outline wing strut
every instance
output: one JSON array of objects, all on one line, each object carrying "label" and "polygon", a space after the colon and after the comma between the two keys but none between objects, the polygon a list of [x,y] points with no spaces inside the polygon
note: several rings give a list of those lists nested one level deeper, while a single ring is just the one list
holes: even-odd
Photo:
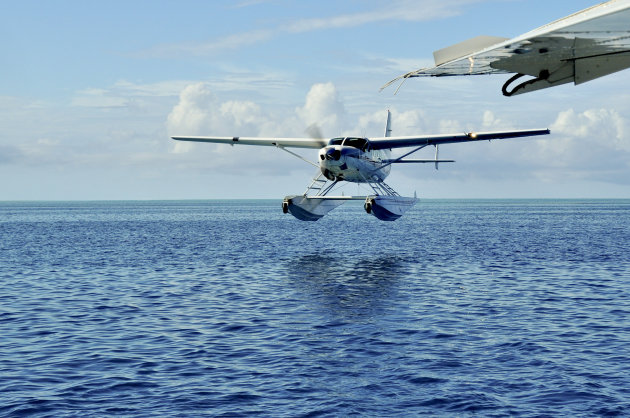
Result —
[{"label": "wing strut", "polygon": [[377,171],[390,165],[396,163],[400,161],[404,158],[428,146],[428,144],[424,144],[394,160],[391,160],[384,164],[378,167],[371,172],[373,172]]},{"label": "wing strut", "polygon": [[304,158],[298,154],[288,150],[284,147],[276,144],[275,146],[280,149],[292,155],[293,155],[309,164],[310,164],[318,168],[319,170],[319,165],[316,164]]},{"label": "wing strut", "polygon": [[438,167],[439,163],[438,162],[439,148],[439,144],[436,144],[435,147],[435,168],[436,170],[440,169]]}]

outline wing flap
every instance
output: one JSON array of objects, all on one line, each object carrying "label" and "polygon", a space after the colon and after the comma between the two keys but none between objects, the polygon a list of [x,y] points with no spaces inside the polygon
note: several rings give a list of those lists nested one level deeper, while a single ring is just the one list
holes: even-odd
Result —
[{"label": "wing flap", "polygon": [[479,36],[439,50],[433,53],[435,61],[435,65],[439,66],[445,63],[461,57],[467,56],[475,52],[508,40],[507,38],[484,36]]},{"label": "wing flap", "polygon": [[574,80],[575,84],[577,85],[605,76],[625,69],[630,68],[630,52],[624,52],[622,53],[585,58],[579,59],[575,61]]}]

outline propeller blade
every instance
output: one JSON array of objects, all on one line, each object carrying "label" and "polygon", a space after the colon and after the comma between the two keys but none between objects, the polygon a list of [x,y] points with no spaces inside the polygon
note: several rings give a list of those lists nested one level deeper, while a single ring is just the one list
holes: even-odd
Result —
[{"label": "propeller blade", "polygon": [[313,123],[306,128],[305,132],[313,139],[322,139],[324,138],[321,131],[319,127],[316,123]]}]

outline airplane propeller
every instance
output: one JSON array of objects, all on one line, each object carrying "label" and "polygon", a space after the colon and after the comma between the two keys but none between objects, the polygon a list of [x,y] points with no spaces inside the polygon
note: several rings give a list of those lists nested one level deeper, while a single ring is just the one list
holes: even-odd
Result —
[{"label": "airplane propeller", "polygon": [[322,133],[320,128],[317,123],[314,123],[310,125],[305,129],[305,133],[309,135],[310,138],[315,139],[324,139],[324,137]]}]

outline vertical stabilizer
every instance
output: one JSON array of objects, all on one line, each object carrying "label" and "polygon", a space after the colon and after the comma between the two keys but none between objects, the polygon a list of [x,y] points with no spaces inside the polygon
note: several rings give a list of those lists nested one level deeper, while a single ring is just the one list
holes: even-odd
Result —
[{"label": "vertical stabilizer", "polygon": [[391,127],[391,113],[388,109],[387,111],[387,120],[385,132],[385,137],[390,137],[391,135],[392,130]]}]

